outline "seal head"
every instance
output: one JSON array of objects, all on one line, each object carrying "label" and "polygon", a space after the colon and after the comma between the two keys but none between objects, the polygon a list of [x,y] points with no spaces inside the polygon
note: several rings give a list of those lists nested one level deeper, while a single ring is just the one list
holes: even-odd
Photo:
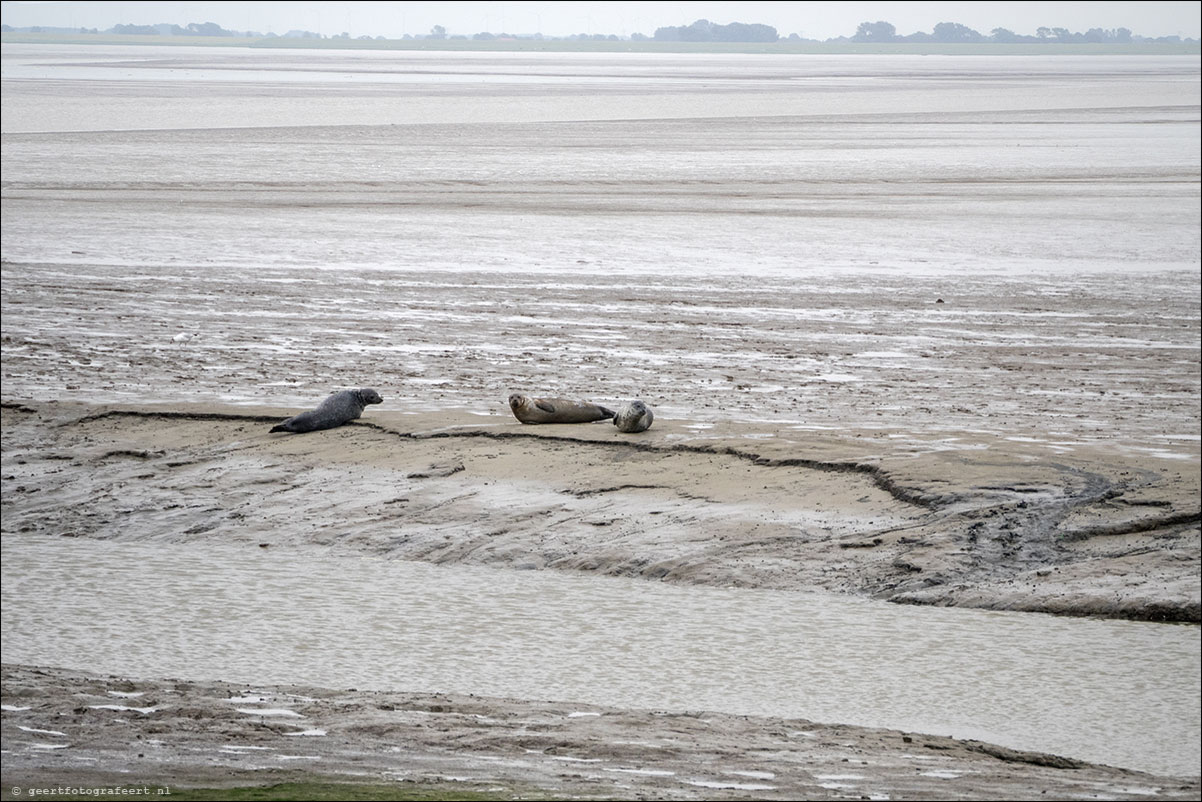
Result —
[{"label": "seal head", "polygon": [[640,400],[635,400],[622,407],[615,415],[613,422],[619,431],[627,433],[635,433],[647,430],[652,424],[654,417],[652,410]]},{"label": "seal head", "polygon": [[585,401],[578,401],[560,398],[540,398],[516,393],[509,396],[508,403],[516,419],[526,424],[561,423],[583,423],[614,418],[615,412],[605,407]]},{"label": "seal head", "polygon": [[360,417],[366,406],[381,403],[383,399],[374,389],[364,388],[355,390],[345,390],[330,394],[316,409],[298,414],[273,427],[270,432],[302,433],[333,428],[342,425]]}]

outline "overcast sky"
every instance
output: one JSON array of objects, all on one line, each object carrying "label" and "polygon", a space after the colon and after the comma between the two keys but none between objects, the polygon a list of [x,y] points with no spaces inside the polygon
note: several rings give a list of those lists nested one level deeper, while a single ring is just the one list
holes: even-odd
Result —
[{"label": "overcast sky", "polygon": [[25,2],[6,0],[0,4],[2,21],[15,28],[34,25],[106,29],[121,23],[138,24],[212,22],[231,30],[283,34],[290,30],[305,30],[333,36],[341,33],[398,38],[406,34],[428,34],[434,25],[442,25],[449,34],[471,35],[478,32],[540,33],[556,36],[584,33],[653,35],[657,27],[686,25],[703,18],[721,24],[736,22],[769,24],[783,36],[795,33],[809,39],[824,39],[853,35],[861,21],[891,22],[900,34],[931,31],[938,22],[958,22],[985,34],[1000,26],[1021,34],[1033,34],[1041,26],[1084,32],[1090,28],[1114,29],[1124,27],[1142,36],[1180,35],[1184,38],[1202,38],[1201,2],[1182,2],[570,2],[258,2],[254,0],[235,2]]}]

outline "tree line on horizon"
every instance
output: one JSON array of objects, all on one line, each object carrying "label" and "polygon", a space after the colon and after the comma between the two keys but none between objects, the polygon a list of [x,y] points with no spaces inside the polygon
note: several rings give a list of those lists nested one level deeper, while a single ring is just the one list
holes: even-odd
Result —
[{"label": "tree line on horizon", "polygon": [[[856,34],[847,41],[872,43],[883,42],[991,43],[1131,43],[1137,39],[1128,28],[1110,29],[1092,28],[1083,33],[1070,31],[1063,28],[1039,27],[1034,36],[1018,34],[1006,28],[994,28],[988,36],[961,24],[946,22],[935,25],[931,33],[918,32],[904,36],[898,36],[895,26],[885,21],[860,23]],[[1160,39],[1137,38],[1141,41],[1160,41],[1169,40],[1180,41],[1180,37],[1164,37]]]},{"label": "tree line on horizon", "polygon": [[[959,23],[946,22],[935,25],[932,31],[900,35],[893,24],[883,21],[861,23],[854,35],[822,40],[805,39],[796,33],[781,37],[775,27],[763,24],[734,22],[724,25],[701,19],[687,26],[669,26],[656,29],[652,37],[637,32],[627,37],[631,41],[722,43],[771,43],[782,41],[873,43],[977,43],[985,44],[1042,43],[1078,44],[1083,43],[1107,43],[1116,44],[1162,42],[1176,43],[1197,41],[1176,36],[1142,37],[1125,28],[1111,29],[1092,28],[1082,33],[1058,27],[1039,27],[1034,35],[1023,35],[999,26],[986,35]],[[284,34],[231,31],[211,22],[182,25],[163,23],[151,25],[119,24],[107,30],[37,26],[13,28],[7,24],[0,25],[2,32],[56,33],[273,38],[351,39],[349,32],[331,36],[295,29]],[[403,39],[471,39],[479,41],[516,39],[599,41],[621,41],[623,37],[612,34],[578,34],[556,37],[540,34],[517,34],[482,32],[472,35],[450,35],[442,25],[435,25],[428,35],[404,35]],[[386,40],[386,36],[355,36],[360,40]]]}]

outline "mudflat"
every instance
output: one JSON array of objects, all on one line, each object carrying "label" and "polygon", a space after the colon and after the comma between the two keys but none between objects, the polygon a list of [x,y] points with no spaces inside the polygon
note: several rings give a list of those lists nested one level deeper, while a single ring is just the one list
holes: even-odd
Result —
[{"label": "mudflat", "polygon": [[[512,569],[612,575],[692,587],[820,591],[898,603],[1196,624],[1200,621],[1198,59],[1007,59],[495,56],[259,53],[221,48],[99,48],[78,52],[5,45],[3,140],[3,543],[22,537],[226,546]],[[94,782],[250,783],[296,763],[332,775],[494,783],[600,796],[817,798],[854,792],[931,799],[1096,795],[1197,798],[1197,776],[1170,780],[962,740],[698,711],[650,712],[505,699],[225,683],[223,677],[111,677],[81,665],[4,667],[4,786]],[[522,426],[505,406],[511,392],[580,398],[613,408],[639,397],[656,411],[651,430],[625,435],[608,424]],[[340,389],[374,387],[385,400],[349,426],[303,435],[269,434],[270,427]],[[271,715],[229,712],[244,695],[293,712],[338,738],[296,735]],[[1182,676],[1183,698],[1196,699],[1196,670]]]},{"label": "mudflat", "polygon": [[1085,795],[1117,799],[1196,799],[1198,779],[1169,779],[978,742],[900,732],[698,711],[643,711],[464,695],[336,690],[299,685],[265,686],[182,680],[140,681],[64,670],[4,665],[2,678],[4,691],[5,799],[19,799],[40,788],[166,788],[262,785],[321,776],[356,782],[381,780],[394,783],[398,793],[434,786],[498,798],[707,799],[837,799],[853,793],[899,799],[1072,799]]},{"label": "mudflat", "polygon": [[5,533],[181,542],[211,539],[288,548],[318,546],[397,559],[590,572],[693,584],[798,590],[821,589],[896,602],[1198,623],[1198,474],[1175,457],[1120,458],[1097,446],[1039,461],[1028,443],[979,436],[954,450],[897,453],[859,432],[818,435],[789,427],[730,423],[697,430],[670,418],[637,435],[622,434],[611,423],[520,425],[501,403],[495,415],[369,411],[360,420],[338,429],[301,435],[269,434],[269,427],[290,413],[212,405],[107,406],[9,401],[4,404]]}]

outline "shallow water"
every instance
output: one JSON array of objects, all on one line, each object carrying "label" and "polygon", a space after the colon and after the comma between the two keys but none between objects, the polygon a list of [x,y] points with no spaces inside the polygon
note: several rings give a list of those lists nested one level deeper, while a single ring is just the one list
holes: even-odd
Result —
[{"label": "shallow water", "polygon": [[1165,774],[1198,774],[1200,640],[1198,627],[1057,618],[1043,615],[906,607],[821,594],[670,586],[634,580],[426,564],[225,546],[9,537],[3,542],[3,653],[7,662],[73,667],[134,677],[216,678],[253,684],[304,683],[340,688],[453,692],[667,710],[702,710],[795,717],[965,737]]}]

